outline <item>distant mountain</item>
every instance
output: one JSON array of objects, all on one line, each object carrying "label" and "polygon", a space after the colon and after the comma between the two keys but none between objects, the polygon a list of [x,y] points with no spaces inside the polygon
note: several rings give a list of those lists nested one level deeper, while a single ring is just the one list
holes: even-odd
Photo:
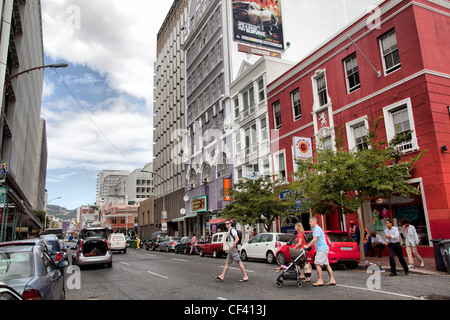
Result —
[{"label": "distant mountain", "polygon": [[48,205],[47,210],[47,214],[50,215],[55,216],[55,218],[58,218],[63,221],[67,220],[76,219],[76,210],[69,210],[63,207],[61,207],[57,205]]}]

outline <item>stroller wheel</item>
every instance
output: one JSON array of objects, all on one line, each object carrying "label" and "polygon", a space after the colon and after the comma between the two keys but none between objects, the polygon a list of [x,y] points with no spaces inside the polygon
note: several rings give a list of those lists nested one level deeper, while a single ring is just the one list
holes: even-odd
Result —
[{"label": "stroller wheel", "polygon": [[281,288],[283,285],[283,281],[280,280],[279,282],[278,280],[276,284],[278,288]]},{"label": "stroller wheel", "polygon": [[301,280],[299,281],[298,282],[298,287],[301,288],[303,287],[303,284]]}]

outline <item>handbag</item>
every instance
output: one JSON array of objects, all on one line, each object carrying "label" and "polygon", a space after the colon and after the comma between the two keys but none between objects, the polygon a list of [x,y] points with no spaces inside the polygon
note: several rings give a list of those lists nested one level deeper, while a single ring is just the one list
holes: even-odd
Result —
[{"label": "handbag", "polygon": [[312,267],[310,263],[308,262],[306,262],[303,268],[303,270],[305,274],[305,276],[310,276],[312,272]]}]

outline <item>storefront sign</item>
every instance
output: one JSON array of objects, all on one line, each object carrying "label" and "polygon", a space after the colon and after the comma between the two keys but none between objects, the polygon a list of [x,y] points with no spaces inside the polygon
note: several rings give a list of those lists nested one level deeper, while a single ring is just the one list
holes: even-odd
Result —
[{"label": "storefront sign", "polygon": [[294,156],[296,160],[303,160],[307,159],[312,158],[313,155],[312,150],[312,139],[310,138],[296,137],[293,138],[294,152]]},{"label": "storefront sign", "polygon": [[206,195],[204,196],[197,197],[192,199],[191,208],[191,212],[194,213],[207,212],[208,210],[207,201],[207,197]]}]

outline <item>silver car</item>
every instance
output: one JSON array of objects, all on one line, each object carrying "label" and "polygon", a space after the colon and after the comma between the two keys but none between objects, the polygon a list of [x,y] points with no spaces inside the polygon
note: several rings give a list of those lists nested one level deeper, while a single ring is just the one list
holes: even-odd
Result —
[{"label": "silver car", "polygon": [[76,247],[72,248],[74,250],[72,254],[72,264],[79,266],[96,265],[100,265],[104,264],[108,267],[112,267],[112,256],[110,248],[106,240],[98,238],[88,238],[81,240],[77,243]]},{"label": "silver car", "polygon": [[56,265],[45,246],[40,241],[33,241],[25,240],[12,242],[0,243],[0,282],[10,286],[27,300],[64,300],[66,296],[65,294],[63,270],[68,266],[68,261],[61,261]]}]

